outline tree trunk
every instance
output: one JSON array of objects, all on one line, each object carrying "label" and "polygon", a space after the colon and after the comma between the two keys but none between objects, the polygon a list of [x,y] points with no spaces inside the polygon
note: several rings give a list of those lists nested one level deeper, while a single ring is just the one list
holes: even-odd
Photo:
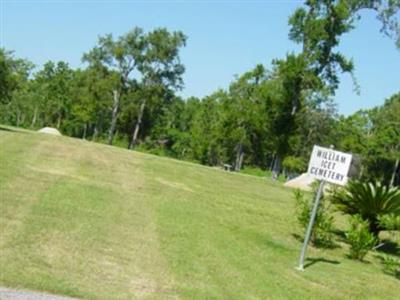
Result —
[{"label": "tree trunk", "polygon": [[36,124],[38,109],[39,108],[35,107],[33,116],[31,124],[31,128],[34,128],[35,124]]},{"label": "tree trunk", "polygon": [[237,146],[236,156],[235,165],[235,171],[240,171],[242,167],[242,165],[244,154],[243,147],[241,143],[240,142]]},{"label": "tree trunk", "polygon": [[298,107],[298,103],[297,100],[293,100],[292,103],[292,108],[291,115],[294,116],[297,111]]},{"label": "tree trunk", "polygon": [[399,167],[399,158],[397,158],[395,164],[391,178],[390,182],[390,186],[392,186],[393,188],[394,184],[394,183],[398,167]]},{"label": "tree trunk", "polygon": [[186,152],[186,149],[184,148],[181,153],[180,156],[181,159],[183,159]]},{"label": "tree trunk", "polygon": [[146,100],[143,100],[140,107],[138,115],[138,117],[134,130],[132,137],[132,139],[128,147],[128,149],[132,149],[136,146],[138,137],[138,135],[142,121],[143,116],[146,102]]},{"label": "tree trunk", "polygon": [[271,162],[269,168],[270,171],[272,171],[274,166],[276,156],[275,152],[272,157]]},{"label": "tree trunk", "polygon": [[17,116],[16,121],[16,127],[19,127],[20,123],[20,121],[21,113],[19,109],[17,109],[16,118]]},{"label": "tree trunk", "polygon": [[273,167],[272,174],[272,178],[276,180],[281,172],[281,165],[282,159],[280,154],[276,154],[276,155]]},{"label": "tree trunk", "polygon": [[94,127],[94,131],[92,137],[92,141],[96,141],[99,133],[98,124],[97,122]]},{"label": "tree trunk", "polygon": [[58,113],[57,124],[57,129],[59,129],[61,124],[61,113]]},{"label": "tree trunk", "polygon": [[109,130],[107,143],[110,145],[112,145],[114,134],[116,126],[119,109],[120,93],[116,90],[114,90],[113,93],[114,102],[113,107],[111,124]]},{"label": "tree trunk", "polygon": [[25,122],[25,120],[26,116],[23,112],[21,118],[21,123],[24,124]]},{"label": "tree trunk", "polygon": [[86,139],[87,131],[87,123],[85,123],[83,127],[83,132],[82,139],[86,140],[84,139]]}]

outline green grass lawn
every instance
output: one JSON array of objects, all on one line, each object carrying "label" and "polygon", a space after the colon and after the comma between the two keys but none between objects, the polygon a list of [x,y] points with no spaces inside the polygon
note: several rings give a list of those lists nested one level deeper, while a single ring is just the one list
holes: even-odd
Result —
[{"label": "green grass lawn", "polygon": [[296,271],[296,267],[301,244],[293,235],[298,234],[291,190],[265,178],[225,172],[216,169],[70,138],[52,136],[24,131],[3,130],[0,130],[0,235],[0,285],[42,291],[91,299],[307,299],[400,299],[400,281],[383,273],[380,263],[374,254],[368,254],[366,264],[346,258],[347,246],[343,244],[334,249],[309,249],[306,272]]}]

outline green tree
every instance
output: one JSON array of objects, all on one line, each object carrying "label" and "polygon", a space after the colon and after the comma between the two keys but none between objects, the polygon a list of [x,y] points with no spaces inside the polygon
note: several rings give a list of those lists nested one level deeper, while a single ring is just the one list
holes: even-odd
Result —
[{"label": "green tree", "polygon": [[313,145],[337,145],[338,142],[336,126],[337,128],[337,119],[336,108],[333,103],[326,101],[323,107],[312,102],[306,103],[303,110],[300,113],[298,117],[298,128],[296,132],[293,136],[290,141],[291,152],[293,156],[300,158],[307,162]]},{"label": "green tree", "polygon": [[378,166],[384,161],[389,163],[388,167],[385,171],[384,179],[392,186],[395,184],[396,175],[399,169],[400,151],[400,93],[397,93],[388,99],[383,106],[375,109],[371,113],[371,119],[372,123],[371,134],[371,138],[369,156],[374,158]]},{"label": "green tree", "polygon": [[109,124],[109,109],[112,104],[112,90],[115,85],[116,78],[116,74],[101,65],[96,66],[90,66],[86,69],[76,71],[72,85],[72,96],[73,100],[71,109],[70,128],[74,135],[80,136],[86,139],[88,135],[92,135],[92,140],[96,140],[104,131]]},{"label": "green tree", "polygon": [[12,93],[20,87],[22,82],[26,80],[33,66],[30,62],[22,59],[14,59],[12,51],[7,51],[3,48],[0,48],[0,103],[5,104],[11,101],[12,97]]},{"label": "green tree", "polygon": [[222,164],[226,159],[225,151],[224,151],[221,140],[221,103],[220,99],[226,96],[226,92],[220,90],[204,98],[201,102],[200,107],[193,116],[192,125],[190,129],[190,134],[192,138],[191,143],[191,147],[194,153],[194,159],[202,164],[213,165]]},{"label": "green tree", "polygon": [[151,142],[153,147],[163,147],[165,151],[167,151],[169,155],[181,159],[193,159],[193,154],[190,147],[191,137],[189,133],[189,128],[191,123],[192,111],[187,108],[191,106],[186,104],[198,100],[194,98],[190,99],[186,102],[179,97],[174,97],[168,105],[162,105],[161,112],[156,120],[156,123],[151,131]]},{"label": "green tree", "polygon": [[2,48],[0,48],[0,105],[1,109],[0,118],[5,122],[18,126],[22,125],[23,119],[26,119],[28,109],[27,105],[29,104],[27,96],[29,89],[28,87],[29,77],[34,66],[32,63],[24,59],[18,59],[13,56],[13,53]]},{"label": "green tree", "polygon": [[260,85],[266,79],[266,71],[262,65],[257,65],[254,69],[242,75],[230,85],[229,90],[225,97],[221,97],[221,108],[223,112],[222,117],[221,135],[231,161],[233,162],[234,170],[239,171],[242,167],[243,161],[245,153],[251,156],[251,146],[253,141],[252,137],[257,134],[257,130],[263,125],[264,116],[260,113],[262,110],[262,104],[256,92]]},{"label": "green tree", "polygon": [[60,128],[63,120],[68,120],[72,101],[71,92],[74,70],[70,69],[67,63],[61,61],[56,64],[50,61],[49,60],[35,76],[35,82],[38,94],[36,98],[39,103],[35,103],[35,110],[40,106],[43,110],[42,114],[43,118],[42,123],[47,126],[52,126]]},{"label": "green tree", "polygon": [[291,150],[290,140],[294,138],[299,122],[299,113],[301,114],[307,100],[314,98],[321,104],[334,94],[339,84],[339,72],[347,72],[352,74],[354,68],[353,63],[337,50],[341,36],[353,29],[360,10],[365,8],[377,10],[385,29],[391,29],[394,21],[393,17],[399,6],[399,1],[372,1],[310,0],[305,2],[305,7],[298,8],[289,19],[290,30],[289,37],[293,41],[302,45],[302,53],[298,55],[288,55],[286,59],[275,61],[275,76],[281,81],[282,89],[278,98],[280,103],[280,112],[275,120],[274,129],[275,135],[279,136],[277,143],[274,167],[275,176],[280,172],[282,158]]},{"label": "green tree", "polygon": [[133,72],[138,70],[138,66],[143,62],[143,53],[146,46],[145,39],[145,34],[141,28],[136,27],[124,35],[115,40],[111,34],[106,35],[99,38],[98,43],[92,50],[83,55],[83,61],[96,68],[103,66],[115,71],[118,77],[116,84],[112,89],[113,99],[112,115],[107,141],[110,146],[113,142],[114,135],[120,110],[121,97],[127,94],[128,90],[134,86],[136,80],[132,76]]},{"label": "green tree", "polygon": [[141,62],[138,68],[141,73],[142,77],[140,86],[147,91],[140,100],[140,104],[136,121],[129,146],[131,150],[137,143],[139,131],[141,126],[146,105],[150,97],[149,94],[161,94],[161,98],[168,101],[169,90],[180,89],[183,84],[182,75],[184,72],[184,67],[181,63],[179,57],[179,51],[181,47],[185,45],[186,37],[182,32],[174,32],[170,33],[166,28],[160,28],[148,33],[144,38],[145,47],[142,56]]},{"label": "green tree", "polygon": [[290,140],[295,135],[298,128],[300,115],[304,111],[306,101],[311,94],[320,92],[324,87],[320,79],[309,65],[308,61],[304,55],[298,55],[290,54],[283,60],[275,60],[272,75],[274,93],[269,94],[271,105],[268,119],[272,120],[271,131],[275,139],[275,157],[273,167],[273,175],[275,179],[281,171],[282,161],[291,150]]}]

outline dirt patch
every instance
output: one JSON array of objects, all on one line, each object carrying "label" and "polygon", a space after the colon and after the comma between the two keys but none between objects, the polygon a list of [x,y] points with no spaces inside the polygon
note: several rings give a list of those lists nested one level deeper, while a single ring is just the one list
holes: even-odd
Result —
[{"label": "dirt patch", "polygon": [[27,165],[26,168],[39,173],[44,173],[51,176],[67,177],[81,181],[89,181],[89,179],[82,176],[75,175],[70,173],[73,173],[73,170],[68,170],[67,168],[61,169],[52,167],[42,168]]},{"label": "dirt patch", "polygon": [[157,289],[157,287],[155,283],[147,278],[139,277],[140,278],[135,278],[131,280],[130,285],[131,283],[131,289],[133,294],[139,298],[143,298],[152,295]]}]

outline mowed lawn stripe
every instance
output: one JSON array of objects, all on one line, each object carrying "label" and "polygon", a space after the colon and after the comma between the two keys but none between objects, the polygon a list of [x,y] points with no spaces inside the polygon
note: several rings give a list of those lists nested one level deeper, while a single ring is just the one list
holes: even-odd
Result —
[{"label": "mowed lawn stripe", "polygon": [[23,222],[24,217],[28,214],[32,206],[38,198],[40,194],[51,186],[57,180],[57,176],[46,176],[46,174],[39,174],[31,168],[40,155],[41,141],[33,135],[29,135],[23,132],[12,132],[0,130],[0,203],[1,207],[0,222],[1,233],[0,242],[0,247],[3,247],[9,237],[15,233]]},{"label": "mowed lawn stripe", "polygon": [[[24,169],[36,174],[31,177],[23,178],[24,185],[31,188],[22,193],[30,198],[29,212],[25,213],[18,230],[12,232],[1,252],[0,264],[3,285],[21,287],[86,298],[117,299],[126,299],[150,297],[154,294],[175,298],[173,283],[167,271],[160,251],[151,209],[143,199],[140,191],[143,187],[140,172],[139,163],[129,152],[109,147],[102,147],[94,154],[92,150],[96,145],[77,140],[36,135],[31,138],[38,139],[36,147],[29,149],[38,155],[34,159],[25,155]],[[33,194],[38,177],[49,183]],[[8,186],[7,193],[12,194],[16,187]],[[1,200],[7,202],[14,202],[8,197]],[[20,146],[24,146],[23,140],[19,140]]]}]

